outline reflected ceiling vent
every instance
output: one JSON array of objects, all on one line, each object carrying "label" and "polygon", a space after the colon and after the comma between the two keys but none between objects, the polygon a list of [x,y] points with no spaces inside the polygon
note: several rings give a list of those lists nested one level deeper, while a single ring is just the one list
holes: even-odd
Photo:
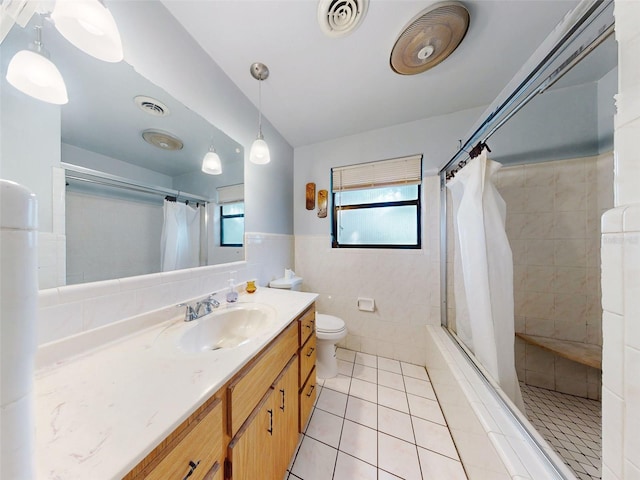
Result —
[{"label": "reflected ceiling vent", "polygon": [[181,150],[183,147],[183,142],[178,138],[170,133],[154,129],[146,129],[142,134],[143,139],[150,144],[164,150],[172,151]]},{"label": "reflected ceiling vent", "polygon": [[368,0],[320,0],[318,7],[318,20],[322,31],[327,35],[331,37],[337,37],[344,36],[352,32],[359,26],[367,12],[368,4]]},{"label": "reflected ceiling vent", "polygon": [[409,22],[398,37],[392,50],[390,58],[391,67],[396,73],[404,75],[412,75],[421,73],[435,66],[447,58],[458,46],[465,36],[468,29],[470,17],[468,11],[461,3],[453,2],[446,2],[433,5],[421,12]]},{"label": "reflected ceiling vent", "polygon": [[153,116],[160,117],[169,115],[170,111],[168,107],[164,104],[158,100],[151,97],[139,95],[139,96],[134,97],[134,101],[137,106],[142,110],[147,113]]}]

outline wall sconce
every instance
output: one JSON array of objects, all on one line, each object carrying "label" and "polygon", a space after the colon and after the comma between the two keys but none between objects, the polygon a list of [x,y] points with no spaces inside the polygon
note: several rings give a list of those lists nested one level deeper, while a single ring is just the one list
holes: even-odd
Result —
[{"label": "wall sconce", "polygon": [[202,166],[202,171],[207,174],[214,175],[218,175],[222,174],[221,160],[219,156],[215,151],[214,147],[212,145],[209,150],[205,155],[203,159]]},{"label": "wall sconce", "polygon": [[266,164],[270,162],[270,154],[268,146],[263,136],[261,128],[261,82],[269,77],[269,71],[267,66],[261,63],[255,63],[251,65],[250,70],[252,76],[259,81],[259,115],[258,134],[256,139],[251,146],[250,155],[250,161],[255,164]]},{"label": "wall sconce", "polygon": [[84,52],[98,59],[109,62],[120,62],[123,58],[123,48],[118,28],[110,11],[98,0],[56,0],[56,4],[51,15],[57,30],[72,44]]},{"label": "wall sconce", "polygon": [[58,69],[49,58],[48,52],[44,48],[42,41],[42,26],[36,26],[36,39],[29,50],[21,50],[14,55],[8,66],[6,77],[7,81],[18,90],[32,97],[48,103],[61,105],[69,102],[65,83]]}]

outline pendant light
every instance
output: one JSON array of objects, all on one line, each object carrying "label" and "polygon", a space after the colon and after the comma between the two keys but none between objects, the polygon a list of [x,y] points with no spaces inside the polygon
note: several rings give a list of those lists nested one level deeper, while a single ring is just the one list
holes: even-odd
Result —
[{"label": "pendant light", "polygon": [[253,63],[250,68],[251,75],[259,82],[259,113],[258,134],[256,139],[251,146],[250,155],[250,162],[257,164],[266,164],[270,162],[270,154],[268,146],[263,136],[261,128],[261,82],[269,77],[269,71],[267,66],[261,63]]},{"label": "pendant light", "polygon": [[215,151],[213,145],[211,145],[209,151],[205,155],[203,159],[202,166],[202,171],[207,174],[214,175],[218,175],[222,174],[221,160],[219,156]]},{"label": "pendant light", "polygon": [[120,62],[123,58],[123,49],[120,35],[114,19],[110,11],[98,0],[56,0],[56,4],[51,15],[57,29],[68,41],[81,50],[94,57],[107,62]]},{"label": "pendant light", "polygon": [[61,105],[69,102],[65,83],[59,70],[48,57],[48,53],[44,48],[42,41],[42,26],[36,26],[36,39],[29,50],[21,50],[14,55],[8,66],[6,77],[7,81],[18,90],[32,97],[48,103]]}]

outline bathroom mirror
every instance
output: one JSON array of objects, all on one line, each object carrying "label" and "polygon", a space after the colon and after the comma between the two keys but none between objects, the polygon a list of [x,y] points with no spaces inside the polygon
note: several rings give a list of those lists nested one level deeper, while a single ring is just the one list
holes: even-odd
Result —
[{"label": "bathroom mirror", "polygon": [[[74,284],[153,273],[173,269],[162,264],[161,241],[164,220],[163,205],[167,191],[175,191],[178,204],[189,200],[189,206],[199,211],[200,241],[199,257],[189,267],[225,263],[244,259],[244,248],[236,242],[231,246],[220,246],[220,207],[217,203],[219,187],[244,184],[244,149],[240,144],[137,72],[127,62],[111,63],[98,60],[80,51],[63,38],[49,21],[43,23],[43,41],[65,81],[70,102],[60,107],[60,158],[63,168],[68,164],[92,170],[91,175],[65,170],[66,281],[57,284]],[[15,45],[28,44],[34,24],[41,22],[34,17],[26,29],[14,28],[3,43],[3,51]],[[201,172],[203,158],[210,148],[214,148],[222,162],[222,175],[211,175]],[[145,131],[155,131],[156,146],[142,138]],[[234,202],[243,203],[242,195],[236,195]],[[176,150],[169,150],[173,140],[175,136]]]},{"label": "bathroom mirror", "polygon": [[[601,469],[601,420],[600,416],[601,378],[602,320],[600,276],[600,218],[605,211],[613,207],[613,140],[615,105],[614,96],[617,91],[617,44],[611,34],[561,79],[521,109],[486,141],[492,151],[487,156],[503,165],[491,178],[506,205],[506,231],[513,259],[513,289],[515,345],[515,368],[524,404],[520,413],[536,428],[565,464],[582,479]],[[471,352],[485,350],[474,342],[466,298],[470,295],[461,279],[468,271],[456,250],[451,194],[447,192],[447,226],[446,315],[448,327]],[[509,361],[504,349],[497,354],[497,363]],[[456,228],[460,229],[463,221],[457,219]],[[570,419],[565,427],[560,418]],[[571,454],[579,451],[579,461]],[[496,330],[507,330],[504,324]]]}]

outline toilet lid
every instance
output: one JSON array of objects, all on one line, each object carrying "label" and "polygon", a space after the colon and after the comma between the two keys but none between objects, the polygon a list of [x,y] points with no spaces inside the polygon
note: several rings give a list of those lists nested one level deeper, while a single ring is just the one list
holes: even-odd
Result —
[{"label": "toilet lid", "polygon": [[335,316],[316,313],[316,324],[317,330],[327,332],[338,332],[345,329],[345,325],[344,321],[340,318]]}]

